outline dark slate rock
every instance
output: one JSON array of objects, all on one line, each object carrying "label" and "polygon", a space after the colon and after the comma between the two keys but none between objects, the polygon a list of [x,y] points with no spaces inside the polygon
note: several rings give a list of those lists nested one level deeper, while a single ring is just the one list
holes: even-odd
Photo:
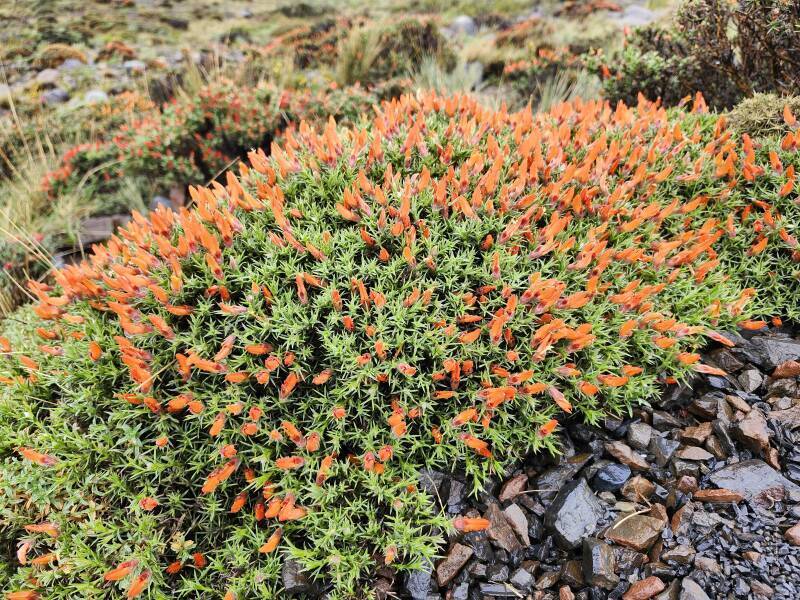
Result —
[{"label": "dark slate rock", "polygon": [[[302,572],[301,565],[296,561],[292,559],[288,559],[284,561],[281,569],[282,575],[282,580],[284,589],[287,594],[297,594],[309,592],[312,587],[310,579],[306,574]],[[430,575],[427,576],[430,580]]]},{"label": "dark slate rock", "polygon": [[770,372],[778,365],[790,360],[796,360],[800,359],[800,340],[768,336],[756,336],[751,341],[751,345],[754,350],[761,358],[761,366]]},{"label": "dark slate rock", "polygon": [[533,575],[527,570],[523,568],[519,568],[510,576],[509,583],[519,590],[526,592],[532,588],[535,582]]},{"label": "dark slate rock", "polygon": [[536,479],[534,489],[540,490],[539,495],[545,503],[553,500],[558,492],[568,480],[572,479],[580,470],[592,457],[590,454],[583,454],[571,458],[552,468],[546,471]]},{"label": "dark slate rock", "polygon": [[408,574],[405,584],[405,590],[412,600],[427,600],[428,595],[431,590],[433,566],[431,562],[427,562],[422,569],[414,571]]},{"label": "dark slate rock", "polygon": [[596,538],[585,538],[583,544],[583,573],[585,581],[590,585],[600,587],[607,590],[612,590],[620,580],[615,574],[615,563],[614,552],[611,546]]},{"label": "dark slate rock", "polygon": [[612,492],[620,489],[631,476],[631,469],[626,465],[615,463],[611,463],[597,471],[592,481],[592,486],[595,491],[599,492],[608,491]]},{"label": "dark slate rock", "polygon": [[584,479],[570,481],[561,489],[546,513],[544,520],[546,528],[552,533],[557,544],[566,549],[577,548],[584,537],[592,534],[604,512],[602,505],[592,492]]},{"label": "dark slate rock", "polygon": [[676,450],[680,447],[680,443],[676,440],[672,440],[659,436],[653,436],[650,446],[650,452],[654,455],[657,466],[663,467],[667,464]]},{"label": "dark slate rock", "polygon": [[709,477],[712,483],[718,487],[728,489],[741,494],[748,500],[770,488],[782,488],[790,494],[800,496],[800,487],[792,482],[761,460],[751,459],[730,465],[713,473]]}]

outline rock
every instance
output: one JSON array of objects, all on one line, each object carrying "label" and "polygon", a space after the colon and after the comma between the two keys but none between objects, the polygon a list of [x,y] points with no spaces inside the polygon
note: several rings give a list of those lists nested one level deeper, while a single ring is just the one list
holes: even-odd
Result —
[{"label": "rock", "polygon": [[783,379],[772,379],[768,380],[766,394],[767,398],[784,397],[796,398],[800,395],[800,387],[794,378],[787,378]]},{"label": "rock", "polygon": [[66,91],[60,88],[53,88],[55,89],[48,90],[43,93],[40,98],[42,103],[48,105],[61,104],[67,102],[70,96]]},{"label": "rock", "polygon": [[479,587],[481,597],[508,598],[519,598],[520,593],[510,586],[505,583],[481,583]]},{"label": "rock", "polygon": [[470,581],[465,581],[452,588],[452,595],[450,596],[450,600],[469,600],[469,595]]},{"label": "rock", "polygon": [[660,578],[652,576],[642,580],[634,582],[622,597],[622,600],[648,600],[665,589],[665,584]]},{"label": "rock", "polygon": [[301,569],[300,563],[293,559],[286,559],[283,563],[281,571],[284,590],[287,594],[297,594],[309,592],[312,586],[309,578]]},{"label": "rock", "polygon": [[453,33],[471,36],[477,32],[477,25],[474,19],[467,15],[459,15],[454,19],[450,25],[450,29]]},{"label": "rock", "polygon": [[709,355],[710,359],[717,366],[729,373],[734,373],[744,368],[745,364],[738,358],[727,348],[720,348],[712,351]]},{"label": "rock", "polygon": [[791,544],[795,546],[800,546],[800,523],[797,523],[792,527],[785,532],[784,536],[787,541]]},{"label": "rock", "polygon": [[676,450],[680,447],[680,443],[677,441],[658,436],[654,436],[651,441],[650,448],[651,453],[654,455],[657,465],[663,467],[667,464]]},{"label": "rock", "polygon": [[680,581],[677,579],[675,579],[670,582],[665,590],[655,596],[653,600],[679,600],[680,586]]},{"label": "rock", "polygon": [[527,488],[528,476],[524,473],[522,473],[505,482],[502,487],[500,492],[499,499],[502,502],[506,502],[515,498],[519,494]]},{"label": "rock", "polygon": [[760,410],[751,410],[746,416],[733,427],[732,432],[735,437],[755,453],[765,450],[769,445],[770,434],[765,417]]},{"label": "rock", "polygon": [[605,450],[620,462],[634,470],[649,470],[649,465],[646,460],[637,454],[627,445],[618,441],[605,443]]},{"label": "rock", "polygon": [[561,489],[545,514],[544,521],[546,528],[551,531],[558,545],[566,549],[577,548],[584,537],[593,533],[599,520],[603,516],[604,511],[599,501],[593,494],[585,480],[581,479],[569,482]]},{"label": "rock", "polygon": [[696,426],[688,427],[681,432],[680,437],[681,441],[696,445],[700,445],[704,443],[712,433],[713,429],[713,424],[710,422],[705,422]]},{"label": "rock", "polygon": [[691,546],[686,544],[679,544],[673,549],[663,552],[661,556],[662,561],[667,562],[671,561],[683,565],[690,564],[696,553],[695,549]]},{"label": "rock", "polygon": [[537,580],[535,585],[535,589],[540,590],[547,589],[554,586],[558,582],[559,576],[559,571],[549,571],[542,574]]},{"label": "rock", "polygon": [[641,552],[646,552],[661,535],[664,525],[660,519],[644,515],[633,514],[628,516],[622,515],[617,519],[605,533],[606,539]]},{"label": "rock", "polygon": [[592,486],[594,490],[598,492],[609,491],[615,491],[620,489],[631,476],[631,469],[626,465],[615,463],[610,463],[597,471],[592,480]]},{"label": "rock", "polygon": [[694,564],[695,568],[701,571],[717,574],[721,573],[722,569],[717,561],[709,557],[699,555],[695,556]]},{"label": "rock", "polygon": [[84,104],[100,104],[108,102],[109,98],[107,93],[102,90],[98,89],[94,89],[87,91],[84,95]]},{"label": "rock", "polygon": [[715,418],[719,407],[719,402],[722,396],[717,392],[709,392],[699,398],[695,398],[688,407],[689,412],[703,419],[708,420]]},{"label": "rock", "polygon": [[509,583],[515,588],[524,592],[529,591],[533,587],[535,580],[532,574],[527,570],[523,568],[519,568],[510,576]]},{"label": "rock", "polygon": [[743,500],[743,495],[734,491],[726,489],[706,489],[704,490],[696,490],[693,494],[693,499],[697,501],[711,503],[737,503]]},{"label": "rock", "polygon": [[488,537],[499,547],[508,552],[515,552],[521,550],[522,546],[504,514],[496,503],[491,503],[483,516],[491,522],[487,532]]},{"label": "rock", "polygon": [[708,596],[698,584],[687,576],[682,582],[679,600],[711,600]]},{"label": "rock", "polygon": [[124,61],[123,66],[126,71],[129,75],[143,73],[146,69],[146,65],[143,61],[135,59],[132,59]]},{"label": "rock", "polygon": [[773,379],[789,378],[800,376],[800,362],[793,360],[789,360],[777,366],[771,376]]},{"label": "rock", "polygon": [[675,457],[683,460],[696,461],[706,461],[715,457],[712,454],[702,448],[695,446],[687,446],[676,451]]},{"label": "rock", "polygon": [[58,81],[61,75],[58,69],[48,68],[39,72],[36,76],[35,80],[37,84],[43,87],[54,87]]},{"label": "rock", "polygon": [[774,589],[768,585],[758,580],[754,579],[750,581],[750,587],[752,592],[756,597],[767,598],[771,598],[774,593]]},{"label": "rock", "polygon": [[405,582],[405,590],[412,600],[427,600],[431,587],[432,580],[431,575],[433,570],[433,566],[430,562],[426,562],[421,569],[409,573]]},{"label": "rock", "polygon": [[655,485],[644,477],[638,475],[626,482],[622,489],[622,495],[626,498],[634,502],[640,502],[649,499],[655,491]]},{"label": "rock", "polygon": [[765,367],[769,371],[773,371],[777,366],[786,362],[800,359],[800,341],[788,338],[764,336],[756,336],[751,341],[751,345],[754,351],[759,355],[762,360],[761,366]]},{"label": "rock", "polygon": [[736,410],[746,413],[750,411],[751,409],[750,405],[742,398],[734,394],[730,394],[725,397],[726,402],[730,405]]},{"label": "rock", "polygon": [[436,566],[436,576],[439,586],[445,586],[453,579],[473,555],[473,551],[470,547],[457,543],[452,546],[447,556]]},{"label": "rock", "polygon": [[562,566],[559,576],[559,580],[571,587],[579,588],[584,586],[585,582],[583,576],[582,566],[581,561],[575,560],[567,560]]},{"label": "rock", "polygon": [[653,431],[652,427],[646,423],[636,422],[637,423],[632,423],[628,426],[627,437],[628,444],[635,449],[642,450],[646,450],[649,446]]},{"label": "rock", "polygon": [[696,478],[691,476],[682,476],[677,482],[676,487],[680,492],[687,493],[692,493],[698,489],[698,483]]},{"label": "rock", "polygon": [[614,553],[611,546],[596,538],[586,538],[583,542],[583,572],[585,581],[590,585],[601,587],[607,590],[612,590],[620,580],[615,574],[615,564]]},{"label": "rock", "polygon": [[662,432],[672,429],[681,427],[682,426],[681,422],[669,413],[662,411],[653,411],[652,416],[652,424],[655,429]]},{"label": "rock", "polygon": [[559,590],[559,600],[574,600],[575,596],[571,589],[567,586],[562,586]]},{"label": "rock", "polygon": [[447,476],[442,472],[431,469],[423,469],[418,472],[418,477],[420,488],[431,496],[435,500],[442,501],[446,495],[445,484],[447,481]]},{"label": "rock", "polygon": [[761,460],[754,459],[733,464],[710,474],[709,478],[712,483],[718,487],[727,489],[742,494],[746,500],[750,500],[762,492],[771,488],[783,488],[786,493],[800,497],[800,486],[794,484]]},{"label": "rock", "polygon": [[788,409],[784,410],[771,411],[768,415],[769,421],[775,421],[783,425],[793,428],[800,426],[800,403]]},{"label": "rock", "polygon": [[516,534],[519,539],[526,548],[531,543],[528,534],[528,528],[529,524],[526,516],[518,504],[512,504],[502,511],[508,523]]},{"label": "rock", "polygon": [[569,458],[557,466],[547,470],[535,480],[534,489],[540,490],[539,495],[542,499],[545,505],[553,500],[564,485],[578,473],[583,466],[592,458],[592,454],[581,454]]},{"label": "rock", "polygon": [[737,380],[743,390],[748,393],[753,393],[763,384],[763,375],[756,369],[747,369],[738,375]]},{"label": "rock", "polygon": [[449,492],[447,500],[447,513],[453,515],[458,515],[467,507],[467,498],[466,487],[464,483],[455,479],[450,480]]}]

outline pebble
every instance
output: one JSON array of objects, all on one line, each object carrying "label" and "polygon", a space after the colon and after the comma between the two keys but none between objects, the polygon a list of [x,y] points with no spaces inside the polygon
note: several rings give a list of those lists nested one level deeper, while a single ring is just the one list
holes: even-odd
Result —
[{"label": "pebble", "polygon": [[664,590],[666,586],[660,578],[653,576],[634,582],[622,597],[622,600],[647,600]]},{"label": "pebble", "polygon": [[597,470],[594,476],[592,482],[593,489],[598,492],[609,491],[615,491],[621,488],[631,476],[631,468],[627,465],[616,463],[611,463]]},{"label": "pebble", "polygon": [[561,490],[545,514],[544,519],[545,526],[552,534],[559,546],[566,549],[577,548],[585,537],[594,531],[599,520],[603,516],[604,511],[600,503],[594,495],[585,480],[581,479],[566,484]]}]

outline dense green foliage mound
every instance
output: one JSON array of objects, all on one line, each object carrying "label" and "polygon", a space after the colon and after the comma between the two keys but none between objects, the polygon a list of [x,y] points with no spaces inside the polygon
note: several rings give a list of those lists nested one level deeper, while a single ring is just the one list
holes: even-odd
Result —
[{"label": "dense green foliage mound", "polygon": [[0,405],[0,577],[6,590],[37,590],[48,599],[144,597],[155,598],[278,598],[281,565],[291,557],[333,586],[333,597],[353,596],[379,563],[406,570],[436,552],[444,523],[430,497],[418,488],[417,471],[427,465],[463,469],[476,485],[530,451],[556,449],[553,431],[565,411],[589,422],[628,411],[692,369],[709,372],[692,350],[736,324],[758,329],[753,315],[798,316],[797,239],[800,216],[794,170],[800,167],[797,130],[759,143],[730,134],[723,119],[706,113],[700,99],[692,112],[664,109],[644,101],[634,109],[600,102],[560,104],[550,114],[492,112],[466,97],[446,98],[428,95],[384,103],[366,130],[298,127],[267,157],[258,152],[223,186],[193,190],[194,209],[139,216],[87,262],[56,273],[57,287],[30,286],[41,302],[10,320],[1,360],[4,389]]}]

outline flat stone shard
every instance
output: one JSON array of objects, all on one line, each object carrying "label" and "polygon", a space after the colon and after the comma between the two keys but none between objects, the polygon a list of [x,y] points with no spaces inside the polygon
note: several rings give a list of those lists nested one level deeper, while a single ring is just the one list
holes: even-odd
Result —
[{"label": "flat stone shard", "polygon": [[522,546],[503,512],[496,503],[492,503],[488,507],[484,517],[490,521],[490,525],[487,531],[488,537],[499,547],[508,552],[515,552],[521,550]]},{"label": "flat stone shard", "polygon": [[621,598],[624,600],[648,600],[665,589],[665,584],[660,578],[653,576],[634,582]]},{"label": "flat stone shard", "polygon": [[687,577],[683,579],[680,593],[679,600],[710,600],[709,596],[708,596],[698,583]]},{"label": "flat stone shard", "polygon": [[746,500],[750,500],[762,492],[772,488],[783,488],[786,493],[800,496],[800,487],[787,479],[768,465],[763,460],[753,459],[736,463],[712,473],[709,478],[712,483],[718,487],[740,493]]},{"label": "flat stone shard", "polygon": [[583,544],[583,571],[586,582],[593,586],[597,586],[612,591],[619,581],[619,579],[615,573],[615,561],[613,549],[606,543],[596,538],[585,538]]},{"label": "flat stone shard", "polygon": [[450,550],[446,558],[440,562],[436,569],[437,582],[441,586],[445,586],[453,579],[469,560],[473,554],[473,550],[469,547],[456,542]]},{"label": "flat stone shard", "polygon": [[633,514],[628,516],[623,515],[618,518],[606,532],[605,537],[614,542],[641,552],[647,552],[661,535],[664,525],[662,520],[650,516]]},{"label": "flat stone shard", "polygon": [[593,494],[585,480],[581,479],[569,482],[562,488],[546,512],[544,519],[545,525],[552,534],[556,542],[560,547],[568,549],[577,548],[585,537],[590,535],[595,531],[598,521],[604,515],[604,510],[600,502]]}]

